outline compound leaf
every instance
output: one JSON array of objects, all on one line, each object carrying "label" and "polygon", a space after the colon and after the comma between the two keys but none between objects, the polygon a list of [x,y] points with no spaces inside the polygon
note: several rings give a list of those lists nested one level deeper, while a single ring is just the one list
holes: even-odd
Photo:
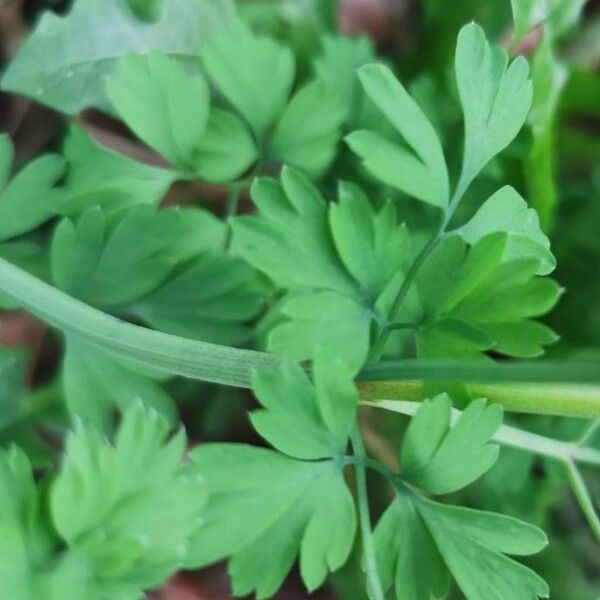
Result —
[{"label": "compound leaf", "polygon": [[301,367],[287,360],[280,370],[258,371],[253,380],[253,389],[258,400],[264,408],[253,413],[251,418],[254,428],[278,450],[294,458],[309,460],[338,456],[344,453],[350,433],[354,425],[358,400],[350,371],[344,363],[326,351],[316,348],[313,366],[314,385]]},{"label": "compound leaf", "polygon": [[509,356],[533,357],[543,353],[543,346],[556,341],[556,336],[548,327],[530,320],[546,313],[555,305],[561,294],[561,289],[553,280],[536,276],[543,268],[540,259],[532,258],[528,248],[526,254],[515,255],[515,245],[509,247],[507,233],[490,233],[478,240],[467,252],[467,245],[456,235],[449,236],[432,253],[424,265],[417,279],[417,287],[423,314],[422,325],[418,333],[419,355],[433,357],[475,357],[490,349]]},{"label": "compound leaf", "polygon": [[174,243],[181,231],[179,227],[181,216],[175,211],[155,211],[147,207],[135,207],[120,216],[116,224],[109,223],[100,209],[89,209],[75,223],[64,219],[58,226],[53,239],[51,254],[53,277],[58,286],[69,293],[96,306],[105,307],[127,304],[140,298],[157,288],[166,278],[178,261],[178,256],[174,249]]},{"label": "compound leaf", "polygon": [[[487,444],[502,422],[503,413],[501,407],[494,405],[486,407],[484,399],[471,402],[454,425],[450,428],[451,404],[449,397],[442,395],[430,401],[426,401],[411,421],[403,442],[401,454],[402,467],[401,476],[415,486],[433,494],[446,494],[462,489],[488,471],[498,458],[499,446]],[[469,456],[468,462],[460,458],[465,456]]]},{"label": "compound leaf", "polygon": [[428,597],[445,597],[448,592],[448,575],[452,576],[467,600],[518,598],[522,600],[535,600],[539,597],[548,597],[548,586],[536,573],[505,555],[529,555],[541,551],[547,543],[546,535],[536,527],[508,516],[457,506],[443,505],[420,494],[419,489],[435,494],[444,494],[458,491],[488,471],[497,458],[498,448],[488,443],[502,422],[502,409],[497,406],[486,406],[484,399],[472,402],[451,427],[451,400],[444,394],[422,404],[412,418],[404,439],[401,452],[401,470],[395,483],[396,497],[379,520],[375,532],[376,553],[383,586],[388,589],[394,583],[398,598],[417,600]]},{"label": "compound leaf", "polygon": [[235,247],[250,263],[270,277],[278,286],[290,292],[280,307],[280,313],[292,318],[275,326],[269,334],[269,347],[297,359],[311,358],[316,344],[330,348],[335,347],[353,369],[358,369],[367,357],[371,324],[385,320],[388,298],[399,285],[410,252],[406,228],[398,226],[395,210],[391,204],[386,204],[377,212],[357,186],[340,185],[339,203],[327,205],[322,196],[306,177],[287,167],[281,174],[281,184],[271,179],[261,179],[252,188],[252,197],[259,210],[258,216],[236,218],[233,224]]},{"label": "compound leaf", "polygon": [[549,597],[549,588],[545,581],[532,570],[506,556],[537,553],[547,545],[547,537],[538,528],[508,516],[460,507],[448,506],[422,499],[418,504],[418,509],[446,565],[468,600],[482,600],[488,598],[514,598],[518,600],[532,600]]},{"label": "compound leaf", "polygon": [[210,499],[205,515],[207,521],[191,544],[188,566],[196,567],[212,563],[230,556],[229,570],[235,595],[246,595],[255,590],[258,598],[269,598],[279,587],[300,553],[300,570],[305,584],[312,590],[322,584],[327,574],[343,565],[351,550],[356,528],[356,520],[353,499],[345,483],[340,467],[333,460],[311,461],[298,461],[269,450],[237,444],[206,444],[195,449],[191,455],[198,473],[205,478]]},{"label": "compound leaf", "polygon": [[237,345],[251,338],[251,330],[243,323],[254,317],[263,305],[264,287],[255,271],[239,258],[216,252],[207,252],[194,259],[158,288],[127,309],[156,329],[185,337],[199,339],[208,342],[230,345]]},{"label": "compound leaf", "polygon": [[92,576],[100,583],[105,579],[113,585],[120,583],[131,591],[122,598],[138,598],[141,590],[155,586],[184,563],[187,541],[196,530],[206,501],[206,486],[182,462],[185,446],[185,436],[181,431],[168,440],[169,425],[155,413],[136,406],[126,411],[112,446],[91,429],[79,426],[68,438],[62,468],[51,488],[50,501],[51,514],[56,530],[69,547],[86,555],[93,566]]}]

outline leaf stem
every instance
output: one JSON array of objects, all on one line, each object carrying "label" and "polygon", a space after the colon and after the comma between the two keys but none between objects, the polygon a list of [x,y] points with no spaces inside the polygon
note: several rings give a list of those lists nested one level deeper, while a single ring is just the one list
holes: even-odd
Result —
[{"label": "leaf stem", "polygon": [[600,519],[597,513],[586,485],[576,465],[570,459],[564,462],[566,472],[571,488],[592,531],[599,544],[600,542]]},{"label": "leaf stem", "polygon": [[357,459],[354,465],[356,477],[357,495],[359,517],[363,547],[365,565],[368,583],[371,594],[372,600],[386,600],[379,576],[377,565],[375,549],[371,526],[369,510],[369,502],[366,481],[366,473],[365,464],[367,459],[362,438],[360,431],[357,426],[351,436],[351,442],[354,454]]},{"label": "leaf stem", "polygon": [[[397,318],[400,310],[424,263],[445,235],[446,229],[452,218],[469,184],[467,180],[463,169],[453,196],[442,215],[441,222],[436,232],[417,255],[409,269],[389,311],[389,321],[394,322]],[[384,327],[380,332],[371,350],[369,359],[374,362],[380,360],[390,336],[392,330],[388,327]]]},{"label": "leaf stem", "polygon": [[[575,463],[584,463],[600,468],[600,450],[583,446],[576,442],[564,442],[506,425],[502,425],[494,435],[492,439],[498,443],[558,461],[564,465],[570,486],[595,537],[600,544],[600,519],[597,513],[585,483]],[[362,403],[373,407],[381,408],[411,416],[415,414],[420,403],[403,401],[383,400],[378,402],[370,402]],[[451,420],[456,421],[462,412],[453,408]]]},{"label": "leaf stem", "polygon": [[583,446],[589,442],[600,429],[600,419],[595,419],[597,420],[592,421],[579,438],[578,443]]},{"label": "leaf stem", "polygon": [[278,367],[281,359],[277,355],[216,345],[159,332],[125,322],[91,307],[38,279],[0,257],[0,290],[22,307],[50,325],[93,345],[99,346],[120,356],[165,373],[238,387],[250,387],[252,371],[257,368]]},{"label": "leaf stem", "polygon": [[[163,333],[128,323],[100,311],[66,294],[0,257],[0,290],[30,313],[67,334],[164,373],[238,387],[250,387],[252,370],[262,368],[275,368],[282,362],[279,356],[263,352],[227,347]],[[564,416],[600,418],[600,387],[589,385],[564,385],[569,383],[600,384],[600,369],[595,361],[560,362],[552,361],[494,362],[459,360],[405,360],[366,365],[357,378],[362,400],[382,398],[421,400],[427,396],[426,382],[464,382],[470,392],[503,405],[507,410]],[[552,382],[561,384],[556,386],[544,385]],[[513,385],[514,381],[530,385]]]}]

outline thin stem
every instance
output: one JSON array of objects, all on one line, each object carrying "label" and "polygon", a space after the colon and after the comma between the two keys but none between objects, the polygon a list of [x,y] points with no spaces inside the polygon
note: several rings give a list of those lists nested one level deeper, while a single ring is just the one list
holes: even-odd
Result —
[{"label": "thin stem", "polygon": [[[467,179],[463,170],[453,196],[448,206],[442,216],[442,220],[438,229],[434,235],[422,249],[416,257],[411,265],[391,307],[389,314],[389,320],[394,321],[398,316],[399,312],[415,281],[421,268],[427,259],[445,235],[445,231],[455,212],[469,184]],[[371,361],[376,362],[381,358],[392,331],[389,327],[384,327],[380,332],[374,344],[369,357]]]},{"label": "thin stem", "polygon": [[377,460],[372,459],[366,456],[364,457],[360,457],[356,455],[343,456],[342,465],[351,465],[355,466],[358,465],[376,472],[389,481],[393,483],[399,479],[399,473],[388,467]]},{"label": "thin stem", "polygon": [[[502,425],[491,439],[501,444],[556,460],[564,465],[570,486],[594,535],[600,544],[600,519],[597,513],[585,483],[577,467],[575,462],[586,463],[600,468],[600,451],[595,449],[582,446],[578,442],[573,443],[556,440],[506,425]],[[419,403],[413,402],[382,400],[384,401],[363,403],[373,407],[382,408],[412,416],[418,411]],[[452,421],[454,422],[461,416],[461,411],[452,409]]]},{"label": "thin stem", "polygon": [[122,357],[163,372],[185,377],[240,387],[249,387],[253,370],[258,368],[277,367],[281,359],[274,354],[217,345],[163,333],[128,323],[93,308],[38,279],[0,257],[0,290],[22,307],[50,325],[93,345],[99,346]]},{"label": "thin stem", "polygon": [[[0,290],[23,308],[50,325],[82,340],[140,364],[170,374],[237,387],[250,387],[252,372],[256,369],[279,367],[281,359],[277,355],[251,350],[239,349],[203,342],[148,329],[123,321],[83,303],[0,258]],[[405,360],[367,365],[358,376],[361,399],[391,398],[421,400],[426,396],[425,381],[445,382],[456,381],[467,382],[468,391],[503,405],[507,410],[562,416],[600,418],[600,388],[593,385],[564,385],[569,384],[600,384],[600,369],[595,361],[558,362],[554,361],[491,362],[460,360]],[[554,386],[544,385],[552,382],[561,384]],[[491,382],[495,385],[480,385]]]},{"label": "thin stem", "polygon": [[379,576],[377,565],[375,549],[371,526],[369,510],[369,504],[366,481],[366,474],[365,463],[367,459],[362,438],[360,431],[357,427],[351,436],[352,448],[357,460],[354,466],[356,475],[357,495],[359,515],[367,580],[373,600],[386,600]]},{"label": "thin stem", "polygon": [[586,485],[579,471],[573,461],[568,460],[564,462],[567,476],[572,490],[593,533],[600,544],[600,521]]},{"label": "thin stem", "polygon": [[595,419],[597,420],[592,421],[579,438],[578,443],[583,446],[587,444],[594,436],[599,429],[600,431],[600,419]]}]

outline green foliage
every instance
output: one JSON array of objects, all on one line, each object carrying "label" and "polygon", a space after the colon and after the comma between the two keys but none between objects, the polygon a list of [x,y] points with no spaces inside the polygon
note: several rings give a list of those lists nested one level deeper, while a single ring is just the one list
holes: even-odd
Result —
[{"label": "green foliage", "polygon": [[318,191],[305,176],[291,169],[283,169],[280,183],[271,179],[260,179],[252,187],[252,197],[258,209],[258,215],[237,218],[234,223],[234,238],[237,249],[249,262],[269,276],[278,287],[291,290],[279,309],[289,319],[275,326],[269,336],[268,347],[297,359],[309,358],[316,343],[334,349],[344,357],[353,369],[357,369],[366,359],[370,344],[371,328],[374,322],[385,320],[390,298],[398,288],[403,270],[409,256],[409,243],[407,229],[397,226],[397,218],[392,203],[386,203],[379,211],[375,211],[362,191],[352,184],[341,183],[339,187],[339,201],[328,205]]},{"label": "green foliage", "polygon": [[184,174],[191,173],[208,180],[219,181],[233,179],[248,169],[257,157],[255,144],[243,123],[232,114],[210,106],[210,97],[208,85],[200,73],[190,74],[183,64],[167,55],[153,52],[145,55],[131,55],[120,60],[115,72],[108,78],[107,93],[118,114],[136,134],[139,138],[168,160]]},{"label": "green foliage", "polygon": [[464,185],[468,184],[487,163],[510,143],[521,129],[531,105],[532,97],[532,85],[528,79],[529,69],[527,61],[522,57],[517,58],[509,64],[508,54],[503,48],[490,45],[480,27],[473,23],[464,27],[459,34],[455,60],[455,71],[465,122],[465,144],[462,176]]},{"label": "green foliage", "polygon": [[[31,343],[31,352],[0,347],[0,586],[18,600],[67,598],[137,600],[177,572],[227,560],[234,594],[267,598],[277,594],[297,561],[301,578],[310,592],[329,582],[340,598],[406,599],[535,600],[552,594],[587,599],[587,585],[554,583],[562,575],[546,557],[522,564],[513,558],[535,554],[547,545],[546,534],[517,515],[548,529],[552,540],[580,532],[572,510],[555,510],[567,479],[592,532],[600,540],[600,521],[578,466],[599,467],[597,425],[514,416],[503,426],[503,408],[480,398],[486,396],[512,410],[550,415],[599,415],[599,396],[594,387],[489,383],[490,372],[504,381],[557,381],[553,365],[511,360],[538,357],[559,337],[542,319],[557,304],[563,288],[548,276],[558,267],[547,231],[557,225],[559,141],[575,147],[577,178],[564,196],[588,207],[563,245],[557,280],[593,265],[596,258],[594,142],[577,145],[571,126],[595,101],[592,73],[567,81],[567,65],[556,42],[569,34],[581,14],[581,0],[513,1],[515,31],[510,50],[490,43],[479,24],[458,25],[482,15],[490,39],[506,39],[509,5],[482,8],[472,0],[459,0],[450,13],[442,1],[427,2],[412,35],[372,41],[338,34],[334,2],[251,2],[236,10],[229,1],[76,0],[64,17],[46,13],[5,73],[2,84],[70,115],[93,106],[122,121],[97,136],[99,115],[70,123],[60,151],[25,164],[7,136],[0,136],[0,290],[2,307],[23,306],[65,334],[52,344]],[[247,420],[267,447],[251,446],[241,413],[251,398],[175,376],[252,388],[257,406]],[[545,28],[530,69],[525,57],[508,58],[541,18]],[[412,416],[408,423],[358,413],[362,394],[381,409]],[[598,382],[595,363],[559,364],[558,372]],[[581,536],[567,562],[588,566],[595,549]],[[179,408],[195,445],[186,461],[186,435],[168,433],[179,423]],[[452,81],[448,47],[458,32]],[[375,47],[385,47],[388,66],[380,62]],[[391,372],[411,380],[382,381]],[[456,392],[427,399],[430,390]],[[596,314],[586,306],[585,324]]]},{"label": "green foliage", "polygon": [[53,188],[64,172],[64,160],[59,155],[48,155],[37,159],[28,165],[9,181],[13,158],[13,148],[12,143],[7,135],[1,135],[0,140],[0,243],[25,233],[45,222],[56,213],[62,199],[61,191]]},{"label": "green foliage", "polygon": [[385,183],[423,201],[445,209],[449,201],[449,187],[447,170],[440,142],[433,127],[425,115],[388,68],[381,65],[370,65],[362,68],[359,73],[361,82],[367,94],[400,135],[405,144],[389,141],[378,132],[360,131],[352,133],[347,139],[350,146],[364,161],[367,169],[376,177]]},{"label": "green foliage", "polygon": [[[241,343],[250,337],[250,330],[246,323],[257,314],[263,303],[264,285],[246,263],[223,252],[224,231],[221,223],[210,214],[198,209],[156,210],[146,206],[138,206],[106,216],[99,207],[90,208],[75,221],[66,218],[57,227],[51,246],[52,277],[57,286],[72,295],[96,307],[136,318],[161,331],[226,344]],[[114,406],[124,409],[138,398],[171,420],[175,418],[172,400],[152,378],[132,365],[123,365],[108,353],[70,337],[67,341],[63,373],[63,386],[70,413],[103,429]]]},{"label": "green foliage", "polygon": [[351,550],[356,527],[354,502],[344,480],[342,458],[355,420],[357,397],[349,371],[342,361],[333,359],[323,351],[318,351],[314,363],[314,384],[298,366],[286,361],[279,371],[257,372],[253,386],[258,400],[264,408],[252,413],[252,422],[259,434],[280,452],[236,444],[207,444],[194,449],[192,456],[197,472],[206,479],[210,499],[206,514],[206,525],[192,542],[189,565],[195,566],[208,564],[230,556],[229,569],[236,595],[246,595],[255,590],[258,598],[271,597],[281,585],[298,554],[303,581],[311,591],[320,586],[329,572],[337,569],[345,563]]},{"label": "green foliage", "polygon": [[487,235],[496,232],[504,232],[508,235],[503,260],[507,261],[521,258],[539,261],[537,275],[546,275],[553,271],[556,265],[556,261],[550,250],[550,242],[547,236],[541,230],[538,215],[513,188],[506,186],[499,190],[486,200],[471,219],[456,231],[468,244],[472,245]]},{"label": "green foliage", "polygon": [[183,564],[187,553],[187,542],[198,527],[206,496],[206,487],[189,466],[181,466],[186,439],[181,431],[169,439],[167,423],[152,412],[147,412],[138,406],[130,408],[125,414],[112,445],[103,440],[94,430],[79,426],[67,439],[64,458],[59,472],[39,484],[34,481],[30,464],[25,454],[17,448],[2,452],[0,459],[0,520],[2,532],[0,581],[3,589],[12,589],[19,600],[76,597],[97,600],[112,598],[137,600],[145,589],[151,588]]},{"label": "green foliage", "polygon": [[350,128],[356,128],[364,121],[368,119],[371,108],[366,97],[362,91],[359,80],[356,76],[356,69],[375,61],[375,55],[372,45],[367,38],[350,38],[327,36],[322,39],[322,52],[314,62],[314,70],[315,74],[322,84],[338,95],[343,102],[341,106],[345,112],[345,120]]},{"label": "green foliage", "polygon": [[448,589],[448,576],[451,575],[467,598],[476,599],[493,597],[532,600],[549,596],[548,585],[530,569],[514,561],[506,555],[525,555],[537,553],[545,547],[547,539],[543,532],[533,526],[503,515],[455,506],[448,506],[426,498],[416,489],[435,494],[444,494],[461,489],[488,471],[498,457],[498,447],[488,443],[502,421],[502,410],[496,406],[486,407],[482,400],[472,402],[455,424],[451,426],[451,403],[447,396],[442,395],[431,401],[425,401],[411,421],[403,442],[401,452],[402,466],[395,499],[380,519],[374,534],[382,581],[385,588],[394,584],[398,598],[420,599],[431,596],[445,597]]},{"label": "green foliage", "polygon": [[176,176],[171,171],[143,164],[106,148],[88,136],[83,129],[72,125],[64,141],[63,152],[66,162],[66,174],[64,186],[67,194],[59,208],[61,214],[67,216],[76,216],[95,206],[100,206],[107,214],[134,205],[143,204],[158,205]]},{"label": "green foliage", "polygon": [[422,324],[418,337],[419,352],[422,356],[437,357],[456,356],[473,357],[484,351],[490,350],[511,356],[530,357],[542,354],[543,346],[556,340],[556,336],[548,327],[530,320],[549,311],[558,300],[561,290],[552,280],[534,276],[540,270],[540,261],[527,256],[512,257],[507,235],[503,233],[493,233],[479,239],[470,249],[456,236],[447,237],[432,253],[420,272],[417,282],[420,302],[423,312]]}]

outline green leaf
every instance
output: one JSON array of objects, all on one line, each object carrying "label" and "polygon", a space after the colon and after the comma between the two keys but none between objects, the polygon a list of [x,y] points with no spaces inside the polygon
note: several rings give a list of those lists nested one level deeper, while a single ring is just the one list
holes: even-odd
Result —
[{"label": "green leaf", "polygon": [[327,35],[321,40],[322,52],[314,62],[314,71],[315,75],[329,91],[336,93],[341,97],[344,113],[344,121],[351,126],[358,124],[364,116],[367,106],[366,98],[359,81],[356,71],[361,67],[375,61],[375,53],[370,39],[363,37],[350,37]]},{"label": "green leaf", "polygon": [[144,164],[106,148],[94,140],[80,127],[72,125],[64,143],[63,151],[66,161],[65,197],[59,208],[62,215],[75,216],[94,206],[99,206],[107,214],[135,205],[143,204],[158,205],[175,178],[175,174],[169,170]]},{"label": "green leaf", "polygon": [[208,86],[200,72],[191,72],[175,59],[159,52],[151,52],[144,55],[130,55],[120,59],[115,69],[107,79],[107,94],[120,117],[137,136],[182,171],[189,170],[198,144],[205,130],[208,119],[210,96]]},{"label": "green leaf", "polygon": [[538,528],[507,516],[459,507],[444,506],[430,501],[420,501],[419,511],[427,526],[446,565],[468,600],[481,600],[494,597],[521,600],[532,600],[549,597],[549,588],[545,581],[530,569],[509,558],[505,554],[516,555],[531,554],[541,551],[547,544],[547,537]]},{"label": "green leaf", "polygon": [[261,179],[253,186],[252,197],[259,210],[258,215],[238,218],[233,221],[235,248],[253,265],[272,279],[277,286],[291,292],[282,303],[281,313],[290,317],[290,321],[276,325],[268,337],[270,348],[296,359],[311,358],[316,344],[337,349],[355,371],[367,357],[371,324],[384,320],[389,309],[387,300],[399,286],[409,253],[407,229],[398,226],[395,210],[388,202],[376,212],[366,197],[357,187],[346,184],[340,185],[339,202],[328,205],[308,179],[288,167],[282,171],[281,184],[271,179]]},{"label": "green leaf", "polygon": [[329,230],[327,219],[327,205],[320,193],[300,172],[286,167],[282,172],[281,183],[267,178],[257,180],[251,190],[252,198],[258,209],[258,216],[234,218],[233,227],[236,247],[243,256],[282,287],[295,288],[305,286],[318,287],[347,293],[353,290],[352,278],[339,263]]},{"label": "green leaf", "polygon": [[259,434],[280,451],[294,458],[311,460],[342,455],[346,448],[349,435],[354,425],[358,399],[350,371],[343,362],[324,351],[317,349],[313,365],[314,385],[301,367],[286,360],[279,371],[269,370],[259,371],[253,379],[253,389],[263,409],[252,413],[252,424]]},{"label": "green leaf", "polygon": [[46,529],[40,513],[40,498],[35,485],[32,467],[27,456],[20,448],[14,446],[7,450],[0,450],[0,523],[4,526],[9,526],[20,533],[24,541],[32,545],[35,550],[41,554],[44,550],[48,550],[49,533]]},{"label": "green leaf", "polygon": [[51,256],[53,277],[58,286],[69,293],[96,306],[109,307],[130,303],[153,291],[164,281],[177,263],[179,258],[175,243],[181,232],[180,224],[181,216],[177,211],[154,211],[147,207],[135,207],[120,215],[115,225],[109,222],[99,209],[91,209],[85,212],[76,223],[64,219],[57,228],[52,243]]},{"label": "green leaf", "polygon": [[255,36],[241,21],[235,21],[217,34],[203,47],[202,58],[209,77],[226,99],[237,109],[250,125],[258,136],[262,136],[280,116],[287,102],[295,76],[294,58],[290,50],[268,38]]},{"label": "green leaf", "polygon": [[448,595],[449,581],[448,571],[425,524],[417,511],[416,503],[411,494],[399,493],[380,518],[374,533],[374,537],[378,568],[383,588],[387,590],[393,585],[398,598],[405,600],[422,600],[426,598],[444,598]]},{"label": "green leaf", "polygon": [[34,229],[46,221],[54,215],[63,198],[63,192],[54,187],[64,172],[64,161],[59,155],[46,155],[36,159],[27,165],[7,183],[8,177],[12,166],[13,152],[12,144],[8,135],[1,135],[0,140],[0,242],[5,241]]},{"label": "green leaf", "polygon": [[[426,401],[411,421],[403,442],[401,454],[402,470],[401,477],[417,487],[433,494],[446,494],[462,489],[488,471],[497,459],[499,450],[497,445],[488,444],[493,435],[501,425],[503,416],[502,408],[496,405],[486,407],[484,399],[471,402],[454,425],[450,428],[451,402],[447,395],[441,395],[430,401]],[[469,456],[469,461],[462,460],[463,456]]]},{"label": "green leaf", "polygon": [[367,169],[377,178],[389,185],[407,194],[430,204],[443,208],[447,206],[449,199],[449,187],[447,170],[440,142],[433,127],[423,112],[388,68],[382,65],[375,64],[362,67],[359,71],[360,80],[366,93],[400,135],[402,142],[388,139],[378,132],[368,131],[358,131],[348,136],[347,140],[352,150],[362,158]]},{"label": "green leaf", "polygon": [[362,290],[369,298],[376,299],[382,291],[404,266],[410,252],[408,231],[404,225],[398,226],[395,209],[392,203],[385,203],[376,214],[367,197],[359,187],[353,184],[341,182],[338,188],[339,202],[329,205],[329,219],[331,231],[338,252],[345,266],[359,284]]},{"label": "green leaf", "polygon": [[540,551],[547,545],[547,537],[538,528],[508,516],[457,506],[444,505],[422,496],[418,489],[435,494],[444,494],[458,491],[488,471],[497,458],[498,448],[487,443],[502,423],[502,408],[493,405],[486,408],[484,399],[472,402],[451,427],[451,402],[445,394],[422,403],[411,420],[402,445],[400,473],[395,481],[396,497],[379,520],[375,532],[377,558],[383,586],[387,589],[394,583],[398,598],[420,600],[426,597],[444,598],[448,592],[448,574],[452,576],[467,600],[483,600],[488,598],[530,600],[549,596],[548,586],[536,573],[505,555],[529,555]]},{"label": "green leaf", "polygon": [[529,319],[546,313],[555,305],[561,294],[561,289],[553,280],[536,276],[542,269],[540,260],[532,258],[531,252],[517,255],[515,246],[508,246],[509,237],[504,233],[491,233],[477,241],[470,250],[458,236],[449,236],[433,251],[417,277],[417,287],[423,314],[422,326],[418,333],[419,355],[431,357],[475,357],[490,349],[510,356],[533,357],[543,353],[543,346],[555,341],[556,337],[550,329]]},{"label": "green leaf", "polygon": [[153,328],[173,334],[220,344],[238,345],[251,337],[251,329],[244,324],[256,315],[262,306],[265,288],[254,270],[239,258],[229,256],[224,253],[207,252],[195,259],[165,283],[130,307],[128,311],[140,317]]},{"label": "green leaf", "polygon": [[139,598],[141,591],[155,586],[179,568],[185,560],[187,542],[196,530],[205,504],[206,486],[182,463],[186,440],[182,431],[168,440],[168,424],[155,413],[138,406],[127,410],[112,445],[103,440],[95,431],[81,426],[69,436],[61,471],[51,487],[50,506],[52,519],[58,533],[71,550],[84,554],[92,569],[91,575],[98,583],[130,590],[120,596],[126,599]]},{"label": "green leaf", "polygon": [[258,159],[258,149],[251,133],[243,121],[232,113],[211,106],[206,129],[196,148],[193,165],[194,172],[199,178],[214,182],[226,182],[231,181],[244,174]]},{"label": "green leaf", "polygon": [[313,177],[318,177],[328,168],[334,158],[337,144],[341,136],[341,126],[344,120],[345,109],[340,96],[325,87],[321,82],[315,81],[306,85],[294,95],[285,109],[275,128],[268,147],[269,156],[283,163],[296,167]]},{"label": "green leaf", "polygon": [[152,23],[143,23],[135,18],[124,4],[115,0],[76,0],[69,14],[61,17],[49,11],[43,15],[34,31],[10,65],[2,80],[3,89],[29,96],[46,105],[66,113],[75,114],[86,108],[93,107],[107,109],[109,105],[105,95],[105,78],[113,70],[121,57],[155,50],[171,55],[195,58],[206,40],[216,31],[228,23],[233,15],[233,6],[231,0],[172,0],[162,3],[159,19]]},{"label": "green leaf", "polygon": [[529,258],[540,261],[538,274],[546,275],[553,271],[556,265],[556,261],[550,250],[550,241],[541,229],[539,219],[535,210],[528,207],[524,199],[511,186],[504,186],[485,201],[470,221],[455,231],[471,246],[489,234],[496,232],[504,232],[508,234],[504,256],[504,260],[508,261],[523,258]]},{"label": "green leaf", "polygon": [[31,570],[31,562],[45,558],[50,551],[54,541],[50,526],[42,512],[42,497],[35,485],[32,467],[26,453],[14,446],[9,450],[0,450],[0,585],[3,590],[15,589],[14,597],[18,600],[36,600],[35,587]]},{"label": "green leaf", "polygon": [[345,483],[341,469],[333,460],[311,461],[298,461],[269,450],[237,444],[205,444],[192,451],[192,458],[198,474],[205,478],[210,500],[205,514],[206,522],[192,542],[187,566],[196,568],[231,556],[229,567],[235,595],[246,595],[255,590],[258,598],[270,598],[282,583],[299,553],[301,575],[310,591],[322,584],[328,573],[344,564],[351,550],[356,528],[356,520],[353,499]]},{"label": "green leaf", "polygon": [[337,351],[354,370],[359,369],[364,362],[369,350],[370,342],[370,333],[373,315],[352,298],[338,293],[325,290],[291,295],[285,298],[280,309],[282,314],[287,320],[274,326],[268,334],[268,346],[270,350],[297,360],[303,360],[312,355],[317,345],[332,351]]},{"label": "green leaf", "polygon": [[101,431],[109,431],[115,408],[124,411],[137,403],[143,402],[144,406],[154,410],[170,423],[175,422],[177,414],[176,406],[170,396],[138,367],[130,365],[104,350],[88,344],[72,336],[66,338],[66,348],[62,368],[62,385],[68,411],[73,416]]},{"label": "green leaf", "polygon": [[528,78],[529,67],[524,57],[519,57],[510,63],[505,49],[489,44],[482,29],[474,22],[461,28],[458,38],[455,61],[456,76],[465,122],[465,144],[461,184],[463,191],[488,162],[514,139],[524,123],[532,103],[532,85]]}]

